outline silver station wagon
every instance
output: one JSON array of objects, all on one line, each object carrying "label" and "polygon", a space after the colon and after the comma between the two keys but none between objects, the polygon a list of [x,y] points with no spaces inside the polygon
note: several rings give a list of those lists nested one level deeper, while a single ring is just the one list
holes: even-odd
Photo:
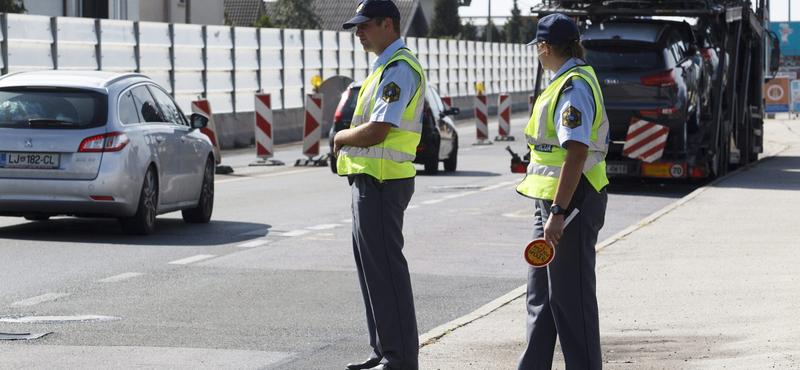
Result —
[{"label": "silver station wagon", "polygon": [[0,216],[24,217],[29,220],[44,221],[53,216],[100,217],[117,218],[126,234],[149,234],[154,231],[156,215],[181,210],[185,222],[204,223],[210,220],[213,208],[215,160],[211,140],[199,130],[208,124],[208,117],[194,113],[188,120],[168,93],[146,76],[139,74],[123,74],[95,71],[71,71],[51,70],[14,73],[0,77]]}]

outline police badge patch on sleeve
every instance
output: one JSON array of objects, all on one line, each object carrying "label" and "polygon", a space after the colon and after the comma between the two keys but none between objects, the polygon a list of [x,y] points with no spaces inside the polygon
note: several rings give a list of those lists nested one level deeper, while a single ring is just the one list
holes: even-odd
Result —
[{"label": "police badge patch on sleeve", "polygon": [[574,107],[571,106],[563,113],[562,118],[562,124],[567,127],[574,129],[582,125],[581,112]]},{"label": "police badge patch on sleeve", "polygon": [[390,82],[383,90],[383,94],[382,98],[385,102],[389,103],[397,101],[399,99],[400,91],[401,91],[400,87],[393,82]]}]

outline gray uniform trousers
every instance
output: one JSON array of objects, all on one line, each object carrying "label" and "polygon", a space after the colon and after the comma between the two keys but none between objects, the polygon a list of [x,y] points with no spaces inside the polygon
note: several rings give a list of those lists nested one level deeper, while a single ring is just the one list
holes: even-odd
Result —
[{"label": "gray uniform trousers", "polygon": [[[551,369],[557,335],[560,341],[567,370],[593,370],[602,368],[599,328],[598,308],[596,296],[595,249],[599,231],[604,223],[607,201],[607,194],[604,188],[599,194],[583,175],[568,208],[568,213],[577,207],[580,211],[565,230],[558,243],[553,261],[548,266],[541,268],[529,267],[527,290],[527,346],[518,363],[518,370],[530,370]],[[536,200],[534,239],[544,237],[544,227],[550,214],[551,200]]]},{"label": "gray uniform trousers", "polygon": [[381,183],[370,175],[356,175],[352,179],[353,247],[358,276],[365,305],[370,345],[374,351],[371,358],[383,358],[382,362],[393,368],[404,370],[418,370],[419,340],[410,277],[407,262],[402,252],[404,241],[402,232],[404,212],[414,191],[414,178],[386,181]]}]

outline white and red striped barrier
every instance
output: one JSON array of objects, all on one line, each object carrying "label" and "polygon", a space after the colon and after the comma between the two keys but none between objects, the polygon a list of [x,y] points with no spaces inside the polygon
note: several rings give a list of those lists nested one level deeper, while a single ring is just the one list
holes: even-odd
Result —
[{"label": "white and red striped barrier", "polygon": [[273,114],[271,106],[271,94],[255,94],[255,128],[256,150],[257,157],[265,160],[273,157],[274,153],[273,126],[272,128]]},{"label": "white and red striped barrier", "polygon": [[208,136],[213,144],[215,160],[218,166],[221,162],[220,147],[218,141],[216,128],[210,104],[208,100],[204,99],[199,99],[191,102],[191,110],[195,113],[201,113],[207,116],[209,120],[207,127],[202,129],[201,132]]},{"label": "white and red striped barrier", "polygon": [[477,145],[492,144],[488,140],[488,132],[487,109],[487,100],[486,96],[476,96],[474,101],[475,111],[476,132],[478,141],[473,145]]},{"label": "white and red striped barrier", "polygon": [[499,136],[497,136],[495,140],[504,141],[514,141],[514,137],[510,135],[510,121],[511,99],[510,95],[506,94],[500,94],[498,97],[498,128]]},{"label": "white and red striped barrier", "polygon": [[650,163],[659,161],[662,157],[669,131],[668,127],[635,118],[633,118],[629,127],[625,143],[621,154],[630,158],[637,159]]},{"label": "white and red striped barrier", "polygon": [[302,164],[309,165],[326,166],[327,162],[323,160],[313,160],[314,156],[319,155],[319,144],[321,137],[322,110],[323,94],[307,94],[305,102],[305,114],[304,125],[303,148],[303,154],[308,156],[308,160],[298,160],[295,165],[298,166]]}]

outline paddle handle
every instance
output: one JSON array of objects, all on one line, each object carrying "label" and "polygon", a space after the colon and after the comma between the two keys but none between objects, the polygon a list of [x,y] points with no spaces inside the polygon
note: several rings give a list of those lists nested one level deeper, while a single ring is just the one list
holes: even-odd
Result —
[{"label": "paddle handle", "polygon": [[564,228],[566,228],[569,224],[575,217],[579,212],[579,209],[575,208],[567,217],[565,220],[564,224]]}]

